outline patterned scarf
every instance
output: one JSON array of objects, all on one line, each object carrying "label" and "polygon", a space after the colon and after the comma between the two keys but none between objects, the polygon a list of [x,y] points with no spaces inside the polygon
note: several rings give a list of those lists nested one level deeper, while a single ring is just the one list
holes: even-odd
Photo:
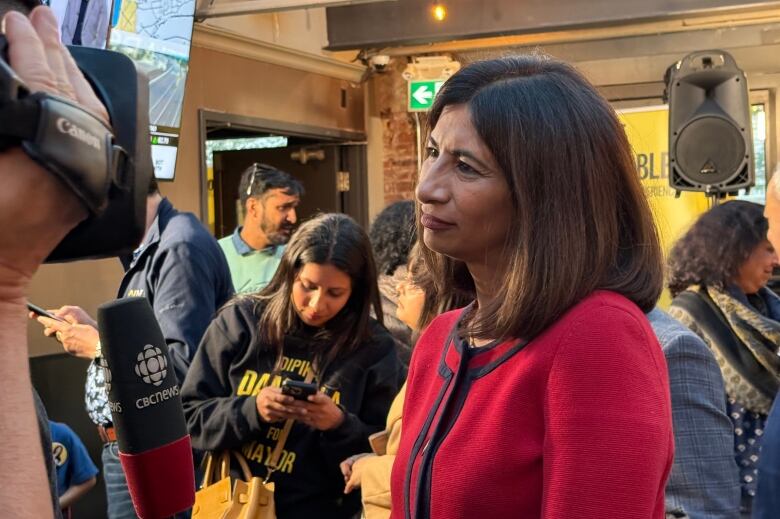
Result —
[{"label": "patterned scarf", "polygon": [[[733,351],[729,344],[721,344],[712,337],[708,337],[686,312],[681,311],[673,306],[670,313],[704,338],[714,355],[721,369],[727,394],[749,410],[767,415],[780,386],[780,358],[777,353],[780,342],[780,322],[764,316],[744,301],[727,292],[708,287],[689,288],[701,296],[704,291],[719,310],[731,331],[738,340],[739,351]],[[776,305],[777,297],[767,289],[762,289],[762,295]]]}]

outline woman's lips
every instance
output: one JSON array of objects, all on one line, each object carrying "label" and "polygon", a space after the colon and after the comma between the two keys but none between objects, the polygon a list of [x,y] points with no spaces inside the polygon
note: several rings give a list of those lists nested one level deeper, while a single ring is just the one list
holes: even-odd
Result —
[{"label": "woman's lips", "polygon": [[426,228],[432,230],[446,230],[451,228],[455,226],[455,224],[450,222],[445,221],[437,218],[429,214],[423,214],[421,217],[421,224]]}]

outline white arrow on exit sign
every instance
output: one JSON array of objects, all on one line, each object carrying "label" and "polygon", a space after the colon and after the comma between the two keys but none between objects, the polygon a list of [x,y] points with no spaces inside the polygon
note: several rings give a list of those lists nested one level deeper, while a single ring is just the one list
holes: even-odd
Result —
[{"label": "white arrow on exit sign", "polygon": [[433,97],[433,92],[428,90],[428,86],[424,84],[418,87],[412,94],[414,98],[420,105],[424,105],[428,104]]},{"label": "white arrow on exit sign", "polygon": [[433,104],[434,98],[446,79],[436,79],[434,80],[411,80],[408,84],[408,111],[429,111]]}]

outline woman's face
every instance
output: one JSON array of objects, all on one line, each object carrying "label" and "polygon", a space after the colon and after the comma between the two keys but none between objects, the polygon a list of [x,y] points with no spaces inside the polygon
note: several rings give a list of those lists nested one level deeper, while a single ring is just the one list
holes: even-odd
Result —
[{"label": "woman's face", "polygon": [[348,301],[352,291],[352,285],[351,278],[341,270],[330,264],[307,263],[300,270],[292,288],[292,300],[297,314],[304,323],[310,326],[321,327],[341,311]]},{"label": "woman's face", "polygon": [[421,169],[416,196],[421,205],[424,243],[432,250],[468,263],[490,263],[498,260],[502,254],[513,212],[510,192],[507,183],[492,154],[481,139],[472,123],[468,107],[464,105],[450,105],[444,109],[429,139],[426,158]]},{"label": "woman's face", "polygon": [[413,330],[417,331],[425,299],[425,292],[411,281],[411,274],[407,273],[406,278],[397,284],[398,297],[398,302],[395,316]]},{"label": "woman's face", "polygon": [[772,245],[768,240],[763,240],[751,253],[739,268],[736,276],[733,282],[746,294],[754,294],[761,288],[765,286],[771,277],[773,269],[778,265],[778,257],[776,252]]}]

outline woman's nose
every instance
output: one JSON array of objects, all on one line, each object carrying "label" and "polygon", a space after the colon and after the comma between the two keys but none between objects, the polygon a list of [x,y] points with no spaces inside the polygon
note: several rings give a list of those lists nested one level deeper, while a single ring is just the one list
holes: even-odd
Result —
[{"label": "woman's nose", "polygon": [[312,296],[309,301],[308,307],[318,313],[322,308],[324,303],[324,298],[321,290],[317,290]]},{"label": "woman's nose", "polygon": [[417,200],[422,204],[443,203],[447,201],[449,196],[449,192],[446,173],[442,169],[442,158],[438,157],[435,159],[428,159],[421,169],[417,187],[415,193]]}]

